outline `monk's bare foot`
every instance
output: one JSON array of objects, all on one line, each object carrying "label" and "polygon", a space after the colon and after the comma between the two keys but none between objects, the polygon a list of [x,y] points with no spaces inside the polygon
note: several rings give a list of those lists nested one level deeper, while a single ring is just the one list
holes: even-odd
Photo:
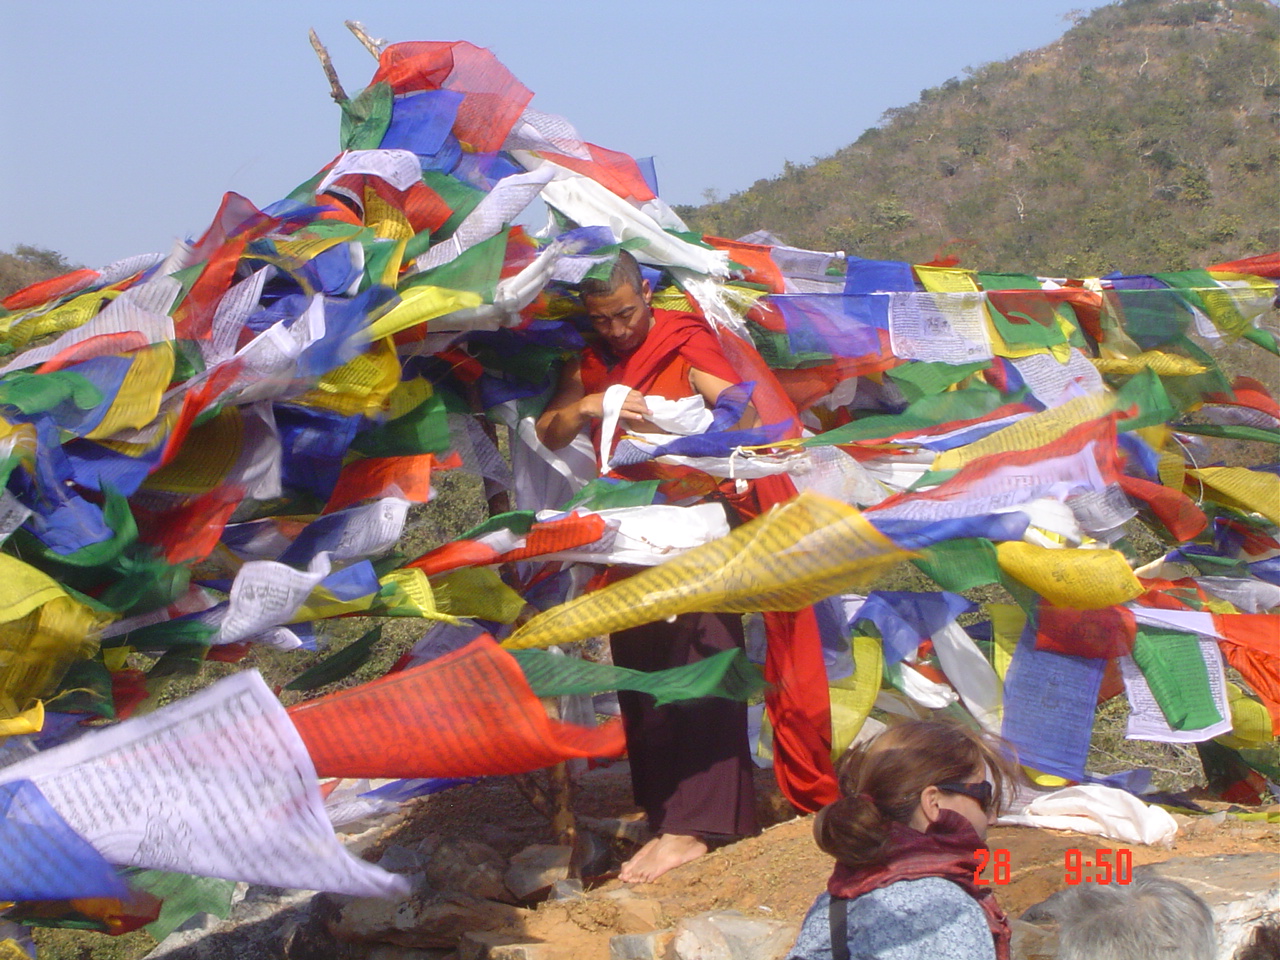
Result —
[{"label": "monk's bare foot", "polygon": [[624,882],[637,882],[637,878],[633,873],[637,864],[643,860],[652,848],[656,846],[661,838],[656,836],[646,843],[627,861],[621,866],[618,878]]},{"label": "monk's bare foot", "polygon": [[652,882],[670,870],[699,858],[707,853],[709,847],[696,836],[673,834],[663,834],[643,846],[620,870],[619,877],[623,882],[634,883]]}]

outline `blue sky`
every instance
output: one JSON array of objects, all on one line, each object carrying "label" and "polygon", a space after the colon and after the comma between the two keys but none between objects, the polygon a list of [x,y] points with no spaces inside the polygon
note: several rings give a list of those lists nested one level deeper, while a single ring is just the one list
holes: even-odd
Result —
[{"label": "blue sky", "polygon": [[97,267],[130,254],[167,250],[176,237],[200,234],[225,191],[235,190],[262,206],[284,195],[336,154],[339,114],[306,36],[312,26],[327,44],[348,94],[359,91],[376,64],[343,26],[344,19],[360,20],[374,36],[393,41],[462,39],[490,48],[535,95],[532,106],[570,119],[584,139],[637,156],[655,156],[662,196],[670,203],[700,203],[708,190],[726,196],[780,172],[786,159],[800,164],[830,154],[879,121],[880,115],[965,70],[1052,42],[1069,27],[1068,11],[1098,6],[1088,0],[900,0],[894,4],[864,0],[650,0],[643,2],[408,3],[385,0],[140,0],[45,0],[7,5],[0,37],[0,79],[5,93],[0,111],[0,251],[23,242],[58,250],[74,261]]}]

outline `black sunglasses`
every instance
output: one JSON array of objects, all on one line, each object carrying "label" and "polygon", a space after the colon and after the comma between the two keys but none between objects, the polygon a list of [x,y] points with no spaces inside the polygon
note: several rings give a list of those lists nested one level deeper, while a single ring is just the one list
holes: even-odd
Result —
[{"label": "black sunglasses", "polygon": [[978,783],[947,782],[935,784],[938,789],[951,793],[962,794],[976,801],[980,805],[984,812],[989,812],[994,794],[994,788],[992,782],[984,780]]}]

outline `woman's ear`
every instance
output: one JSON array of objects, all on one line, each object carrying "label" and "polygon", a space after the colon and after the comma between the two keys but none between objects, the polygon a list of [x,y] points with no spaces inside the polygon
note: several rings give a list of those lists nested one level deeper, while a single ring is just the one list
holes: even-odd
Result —
[{"label": "woman's ear", "polygon": [[935,823],[940,814],[941,807],[939,801],[942,793],[935,785],[930,785],[923,790],[920,797],[920,811],[929,824]]}]

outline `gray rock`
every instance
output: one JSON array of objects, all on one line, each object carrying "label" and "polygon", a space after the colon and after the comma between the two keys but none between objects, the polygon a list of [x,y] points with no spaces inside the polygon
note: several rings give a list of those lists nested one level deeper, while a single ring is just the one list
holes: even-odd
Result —
[{"label": "gray rock", "polygon": [[430,852],[424,851],[425,843],[419,846],[419,855],[426,853],[425,877],[430,885],[440,890],[456,890],[471,896],[508,902],[512,898],[503,880],[508,868],[507,860],[491,847],[477,841],[454,839],[444,839],[432,843]]},{"label": "gray rock", "polygon": [[550,944],[539,942],[529,942],[507,935],[489,932],[469,932],[462,937],[457,950],[457,960],[552,960],[559,957]]},{"label": "gray rock", "polygon": [[364,960],[454,960],[456,954],[450,950],[419,949],[392,945],[380,945],[372,948],[364,955]]},{"label": "gray rock", "polygon": [[229,917],[222,921],[205,913],[195,916],[154,948],[143,960],[278,960],[281,954],[281,933],[296,926],[306,915],[307,907],[313,896],[312,892],[242,885],[237,888]]},{"label": "gray rock", "polygon": [[567,879],[569,875],[572,850],[569,846],[535,844],[518,853],[512,858],[505,876],[505,886],[518,900],[528,900],[548,890],[556,881]]},{"label": "gray rock", "polygon": [[387,847],[377,862],[379,866],[388,871],[399,874],[415,874],[424,872],[427,860],[420,853],[403,846],[392,844]]},{"label": "gray rock", "polygon": [[455,892],[438,892],[425,888],[420,888],[402,900],[375,898],[325,897],[323,910],[317,903],[317,914],[329,934],[337,940],[366,943],[388,943],[407,947],[446,949],[455,947],[465,932],[501,929],[519,922],[525,913],[519,908]]},{"label": "gray rock", "polygon": [[782,960],[798,935],[798,924],[773,920],[750,919],[735,911],[713,911],[682,920],[677,924],[673,947],[676,960]]},{"label": "gray rock", "polygon": [[669,960],[673,955],[673,942],[676,935],[674,928],[663,930],[613,936],[609,942],[610,960]]},{"label": "gray rock", "polygon": [[1249,853],[1192,858],[1182,857],[1139,868],[1185,885],[1207,902],[1213,912],[1217,929],[1220,960],[1229,960],[1248,939],[1254,926],[1263,921],[1280,921],[1280,872],[1275,854]]}]

